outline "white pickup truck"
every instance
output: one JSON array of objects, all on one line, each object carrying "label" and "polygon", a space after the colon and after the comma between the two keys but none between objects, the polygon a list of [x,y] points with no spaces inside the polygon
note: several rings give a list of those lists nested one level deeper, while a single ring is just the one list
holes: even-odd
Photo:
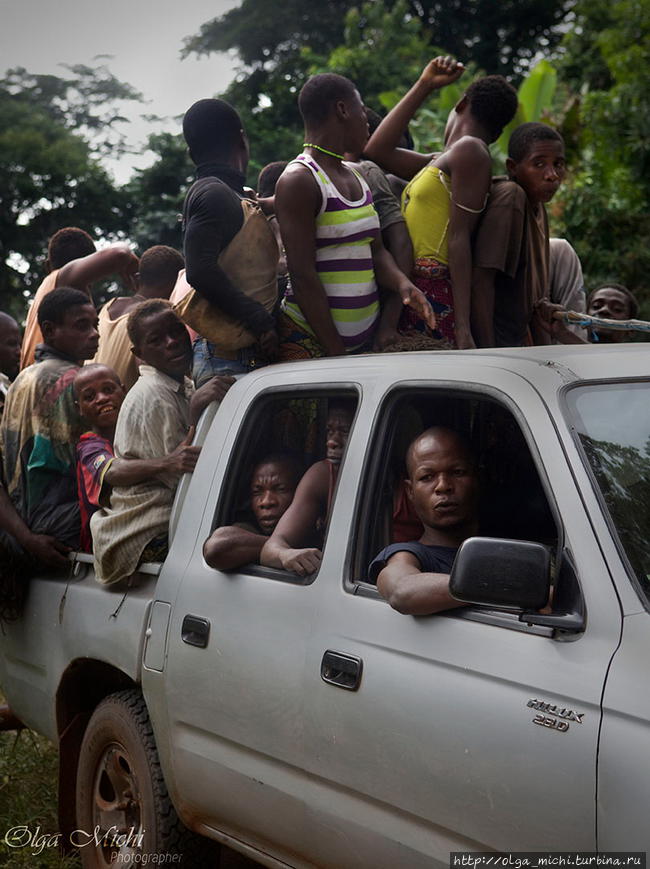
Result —
[{"label": "white pickup truck", "polygon": [[[647,674],[650,648],[650,351],[641,344],[604,348],[578,347],[365,356],[268,367],[239,380],[197,436],[205,441],[197,469],[179,487],[171,523],[170,555],[162,565],[145,565],[129,589],[98,585],[88,556],[78,555],[71,573],[32,580],[24,615],[0,634],[0,685],[21,720],[60,745],[60,832],[100,830],[99,846],[80,849],[85,867],[110,866],[139,854],[170,853],[211,840],[239,850],[270,866],[384,869],[449,866],[450,851],[645,851],[650,844],[650,694]],[[367,565],[391,537],[393,497],[409,439],[431,424],[449,425],[466,433],[480,456],[483,540],[462,547],[453,569],[454,589],[469,605],[427,618],[402,615],[391,609],[368,580]],[[329,520],[320,571],[306,578],[253,564],[227,574],[208,567],[201,546],[214,527],[233,522],[245,505],[248,476],[255,461],[291,439],[315,456],[328,400],[340,396],[356,399],[356,412]],[[530,609],[530,600],[553,585],[552,613]],[[185,866],[211,865],[198,857]]]}]

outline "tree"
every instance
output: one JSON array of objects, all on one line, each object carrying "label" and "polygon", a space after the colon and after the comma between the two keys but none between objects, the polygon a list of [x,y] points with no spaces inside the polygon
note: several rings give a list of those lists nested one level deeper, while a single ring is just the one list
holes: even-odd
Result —
[{"label": "tree", "polygon": [[[438,46],[493,73],[522,74],[540,51],[549,52],[561,37],[561,24],[575,0],[503,0],[498,4],[490,0],[410,0],[403,12],[404,17],[418,22],[420,32],[426,35],[429,46]],[[325,0],[317,4],[302,0],[286,0],[281,4],[268,0],[243,0],[240,6],[204,24],[197,35],[187,40],[185,51],[202,54],[235,49],[246,66],[271,68],[288,55],[297,55],[306,47],[318,54],[327,54],[343,41],[343,21],[351,6],[343,0]],[[392,12],[400,0],[366,3],[366,9],[373,7]]]},{"label": "tree", "polygon": [[112,77],[104,66],[94,68],[73,66],[70,77],[32,75],[22,68],[11,70],[0,81],[0,287],[4,306],[10,308],[20,320],[24,315],[25,297],[35,290],[43,275],[47,240],[58,228],[73,224],[95,235],[124,238],[126,231],[123,196],[99,162],[99,154],[120,152],[124,141],[116,126],[122,117],[117,109],[120,99],[139,99],[138,94]]},{"label": "tree", "polygon": [[578,159],[572,177],[558,201],[558,223],[577,250],[584,263],[588,286],[613,279],[622,282],[639,295],[646,317],[650,306],[647,276],[650,271],[650,126],[650,94],[647,87],[647,70],[650,63],[650,0],[618,0],[617,4],[596,0],[581,0],[576,7],[576,26],[566,37],[559,63],[560,77],[580,94],[575,110],[574,155]]},{"label": "tree", "polygon": [[221,95],[239,110],[252,143],[251,174],[270,160],[289,159],[299,150],[301,123],[296,103],[298,91],[311,73],[327,69],[345,74],[357,83],[364,98],[375,108],[385,103],[379,95],[406,87],[433,53],[453,51],[464,60],[489,71],[520,75],[538,50],[548,50],[560,37],[558,25],[574,0],[508,0],[497,7],[492,0],[453,0],[444,4],[419,0],[375,0],[352,8],[343,0],[329,0],[316,4],[303,0],[287,0],[280,5],[273,0],[243,0],[240,6],[203,25],[197,35],[186,40],[184,54],[236,50],[244,65],[234,83]]},{"label": "tree", "polygon": [[182,249],[181,214],[184,196],[193,179],[194,166],[190,159],[184,139],[180,134],[163,133],[150,136],[147,148],[155,153],[156,159],[151,166],[137,171],[123,189],[130,226],[129,236],[141,253],[152,245],[163,244]]}]

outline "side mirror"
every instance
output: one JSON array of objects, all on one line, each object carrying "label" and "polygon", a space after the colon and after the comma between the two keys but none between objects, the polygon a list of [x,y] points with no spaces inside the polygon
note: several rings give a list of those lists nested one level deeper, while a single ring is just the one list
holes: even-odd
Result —
[{"label": "side mirror", "polygon": [[466,603],[488,606],[515,611],[524,610],[538,610],[547,603],[550,592],[551,554],[548,548],[538,543],[496,538],[473,537],[465,541],[459,549],[451,572],[449,588],[453,597]]}]

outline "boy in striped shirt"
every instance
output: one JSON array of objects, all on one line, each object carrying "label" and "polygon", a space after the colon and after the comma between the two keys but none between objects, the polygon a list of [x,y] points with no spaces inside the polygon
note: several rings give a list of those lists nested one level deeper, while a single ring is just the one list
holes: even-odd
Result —
[{"label": "boy in striped shirt", "polygon": [[286,252],[291,283],[283,301],[280,328],[281,360],[325,356],[338,356],[370,349],[379,318],[378,284],[383,288],[394,291],[424,319],[431,328],[436,328],[433,312],[421,293],[399,269],[383,245],[370,190],[361,175],[342,160],[344,152],[361,152],[368,137],[368,122],[360,95],[351,81],[336,74],[324,74],[311,77],[301,91],[298,102],[305,126],[304,150],[285,170],[276,187],[275,207]]}]

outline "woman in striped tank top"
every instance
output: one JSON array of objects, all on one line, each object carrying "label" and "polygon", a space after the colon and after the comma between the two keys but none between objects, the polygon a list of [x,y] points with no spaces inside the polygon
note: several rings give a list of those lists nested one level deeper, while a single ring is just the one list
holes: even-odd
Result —
[{"label": "woman in striped tank top", "polygon": [[397,267],[392,257],[384,248],[370,191],[360,174],[342,161],[344,151],[361,151],[368,137],[368,125],[363,103],[352,82],[342,76],[326,74],[311,77],[299,95],[299,106],[305,125],[305,151],[286,168],[277,185],[275,203],[290,274],[290,286],[283,302],[279,329],[281,345],[280,358],[284,360],[317,356],[336,356],[370,349],[379,318],[378,285],[399,293],[403,301],[434,325],[433,314],[423,295]]}]

